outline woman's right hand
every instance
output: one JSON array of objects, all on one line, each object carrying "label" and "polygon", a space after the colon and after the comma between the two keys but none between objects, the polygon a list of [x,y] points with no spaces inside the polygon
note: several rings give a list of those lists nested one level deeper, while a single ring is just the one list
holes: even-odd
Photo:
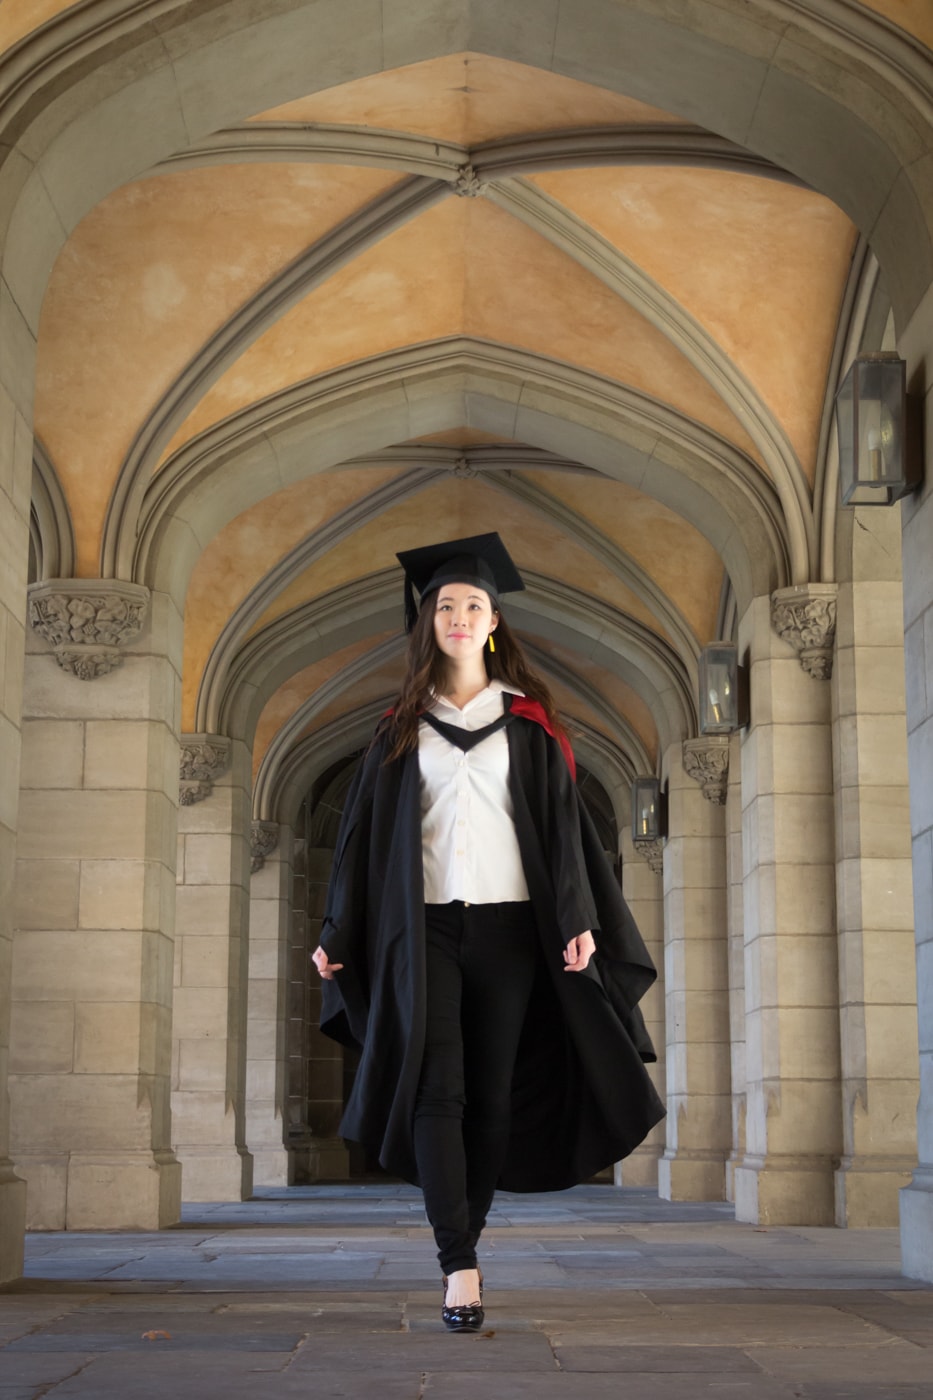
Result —
[{"label": "woman's right hand", "polygon": [[312,959],[322,979],[327,980],[332,980],[335,973],[343,969],[344,965],[330,962],[326,953],[319,945],[312,955]]}]

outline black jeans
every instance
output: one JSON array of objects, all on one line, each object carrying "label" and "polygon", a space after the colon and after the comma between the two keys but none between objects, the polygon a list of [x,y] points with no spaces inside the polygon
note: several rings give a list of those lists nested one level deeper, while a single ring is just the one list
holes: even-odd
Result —
[{"label": "black jeans", "polygon": [[443,1273],[476,1268],[476,1248],[504,1161],[509,1138],[511,1085],[516,1052],[540,954],[535,922],[530,902],[475,905],[456,903],[426,906],[427,1016],[425,1049],[415,1108],[414,1147],[428,1217],[434,1232]]}]

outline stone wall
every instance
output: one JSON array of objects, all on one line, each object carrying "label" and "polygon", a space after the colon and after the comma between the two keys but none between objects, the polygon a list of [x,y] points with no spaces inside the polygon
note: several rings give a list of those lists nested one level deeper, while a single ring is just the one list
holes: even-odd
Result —
[{"label": "stone wall", "polygon": [[933,547],[933,287],[899,340],[899,352],[908,360],[908,387],[924,405],[924,488],[903,505],[904,616],[907,684],[908,759],[911,778],[910,794],[919,1035],[920,1092],[917,1123],[919,1164],[911,1184],[901,1193],[901,1233],[904,1270],[910,1276],[933,1281]]}]

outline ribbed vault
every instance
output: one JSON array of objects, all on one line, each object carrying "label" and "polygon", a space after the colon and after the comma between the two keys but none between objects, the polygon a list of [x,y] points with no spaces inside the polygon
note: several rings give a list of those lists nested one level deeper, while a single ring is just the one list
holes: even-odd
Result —
[{"label": "ribbed vault", "polygon": [[[530,584],[509,610],[577,733],[582,756],[622,813],[630,775],[655,766],[668,744],[695,732],[696,656],[722,624],[777,587],[833,577],[836,523],[831,398],[852,346],[877,343],[888,302],[906,318],[933,268],[929,77],[917,13],[831,0],[674,0],[668,5],[552,0],[503,13],[491,0],[415,0],[400,9],[371,0],[161,0],[135,5],[46,2],[0,20],[0,101],[18,147],[4,158],[8,220],[1,289],[20,344],[24,404],[36,362],[33,566],[37,576],[121,577],[170,594],[185,613],[183,729],[241,737],[253,746],[255,816],[284,818],[318,775],[358,745],[397,681],[401,652],[395,550],[426,539],[501,527]],[[31,120],[53,83],[61,101]]]}]

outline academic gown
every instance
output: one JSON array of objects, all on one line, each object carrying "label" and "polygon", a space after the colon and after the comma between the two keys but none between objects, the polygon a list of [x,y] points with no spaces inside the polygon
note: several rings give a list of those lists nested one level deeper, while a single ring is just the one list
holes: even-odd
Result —
[{"label": "academic gown", "polygon": [[[516,1191],[549,1191],[573,1186],[629,1154],[666,1113],[643,1065],[656,1059],[637,1004],[657,974],[578,792],[562,747],[549,731],[544,710],[534,702],[516,696],[507,734],[515,828],[542,949],[536,984],[523,1030],[513,1079],[511,1140],[499,1187]],[[425,1036],[425,922],[418,750],[386,764],[389,741],[385,726],[363,759],[348,796],[338,837],[320,942],[330,961],[345,967],[323,985],[321,1030],[337,1041],[361,1049],[360,1063],[341,1125],[341,1135],[365,1145],[389,1173],[419,1185],[413,1145],[413,1117]],[[590,928],[598,950],[585,972],[567,973],[561,956],[568,942]]]}]

